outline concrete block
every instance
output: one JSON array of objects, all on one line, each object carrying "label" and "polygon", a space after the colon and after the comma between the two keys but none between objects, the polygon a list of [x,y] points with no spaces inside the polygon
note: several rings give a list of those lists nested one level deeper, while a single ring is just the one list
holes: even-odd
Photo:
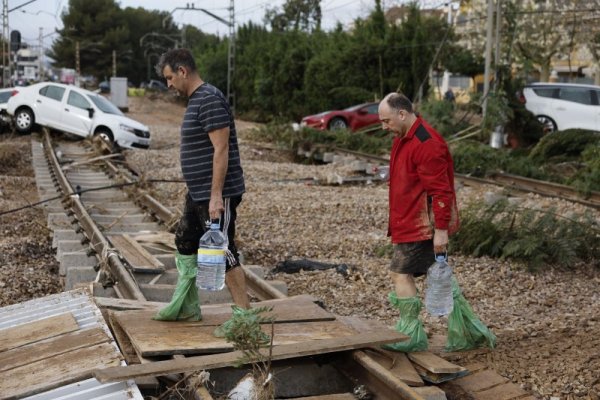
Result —
[{"label": "concrete block", "polygon": [[334,157],[334,153],[332,152],[326,152],[324,153],[323,154],[323,162],[325,163],[329,163],[333,162]]},{"label": "concrete block", "polygon": [[59,270],[59,275],[66,276],[66,272],[69,268],[74,267],[92,267],[98,264],[98,259],[94,256],[88,256],[84,253],[63,253],[59,262],[60,263]]},{"label": "concrete block", "polygon": [[136,224],[140,223],[153,222],[152,217],[143,214],[131,215],[127,214],[122,216],[123,213],[116,215],[105,215],[93,214],[93,218],[96,223],[102,225],[109,225],[113,223],[113,222],[117,222],[121,224],[125,224],[129,225]]},{"label": "concrete block", "polygon": [[63,240],[57,243],[56,251],[56,258],[59,260],[64,253],[81,253],[85,254],[87,250],[87,245],[82,245],[80,240]]},{"label": "concrete block", "polygon": [[152,250],[148,249],[149,253],[155,255],[153,256],[161,262],[162,262],[166,270],[172,269],[176,269],[176,265],[175,258],[174,254],[153,254]]},{"label": "concrete block", "polygon": [[67,229],[72,227],[71,221],[71,217],[69,217],[64,213],[49,213],[48,216],[48,220],[47,225],[50,229],[54,230],[59,229]]},{"label": "concrete block", "polygon": [[89,282],[93,282],[96,278],[97,274],[93,267],[71,267],[66,271],[65,282],[65,290],[70,290],[74,288],[77,284]]},{"label": "concrete block", "polygon": [[58,229],[54,231],[52,246],[53,248],[57,248],[60,241],[67,240],[77,240],[81,241],[84,237],[83,234],[75,232],[75,230],[71,229]]}]

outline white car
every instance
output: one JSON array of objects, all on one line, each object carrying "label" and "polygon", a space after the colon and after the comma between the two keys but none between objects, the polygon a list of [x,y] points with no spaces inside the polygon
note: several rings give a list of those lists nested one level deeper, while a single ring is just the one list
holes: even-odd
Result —
[{"label": "white car", "polygon": [[534,83],[524,87],[522,100],[529,111],[533,113],[543,126],[546,132],[576,128],[596,131],[600,131],[600,86],[562,83]]},{"label": "white car", "polygon": [[29,133],[35,123],[83,137],[96,135],[125,148],[148,148],[150,144],[150,132],[148,127],[124,115],[117,107],[104,97],[87,90],[73,86],[49,82],[44,82],[17,89],[18,93],[9,98],[7,105],[7,113],[13,116],[16,130],[20,133]]}]

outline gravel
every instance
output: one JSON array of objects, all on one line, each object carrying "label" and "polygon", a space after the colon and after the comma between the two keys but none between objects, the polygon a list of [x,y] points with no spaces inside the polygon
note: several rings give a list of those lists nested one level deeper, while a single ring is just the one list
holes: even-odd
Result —
[{"label": "gravel", "polygon": [[[238,211],[238,244],[246,264],[256,264],[271,269],[283,260],[304,258],[322,262],[349,265],[349,274],[345,276],[333,270],[270,275],[287,282],[290,295],[308,293],[320,298],[328,309],[336,313],[378,319],[390,325],[395,323],[398,313],[388,305],[387,294],[392,287],[387,274],[389,258],[384,251],[390,240],[386,236],[387,212],[387,186],[381,183],[338,186],[315,184],[316,179],[326,181],[333,176],[348,176],[353,174],[347,166],[330,164],[318,166],[294,163],[290,154],[269,144],[252,143],[245,134],[256,125],[239,121],[240,147],[248,190]],[[498,336],[498,347],[492,351],[477,351],[452,354],[452,359],[461,364],[477,361],[485,364],[540,399],[600,399],[600,320],[599,295],[600,268],[582,264],[569,269],[558,266],[543,268],[537,273],[530,272],[522,265],[506,261],[453,255],[450,259],[465,295],[478,315]],[[45,232],[38,226],[46,224],[40,212],[32,210],[0,218],[2,232],[0,264],[0,306],[61,290],[57,279],[51,279],[57,268]],[[153,143],[149,151],[125,151],[126,158],[145,179],[180,179],[178,144],[179,125],[184,111],[182,105],[159,98],[152,99],[130,98],[130,116],[152,127]],[[0,171],[1,211],[24,203],[24,198],[34,198],[32,173],[25,160],[18,177],[6,177],[6,172]],[[554,208],[566,216],[587,210],[583,205],[526,194],[521,201],[527,207]],[[153,194],[167,205],[178,208],[182,205],[186,187],[181,183],[154,184]],[[482,201],[503,190],[493,186],[473,187],[465,186],[458,189],[459,206]],[[434,319],[422,313],[429,337],[444,334],[446,327],[444,319]],[[423,280],[419,279],[418,288],[423,293]],[[41,284],[30,283],[39,277]],[[30,152],[23,144],[23,154]],[[15,193],[24,193],[22,199]]]}]

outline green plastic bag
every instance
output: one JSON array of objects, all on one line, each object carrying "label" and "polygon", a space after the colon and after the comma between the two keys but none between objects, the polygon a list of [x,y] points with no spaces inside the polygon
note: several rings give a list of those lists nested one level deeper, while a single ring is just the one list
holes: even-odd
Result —
[{"label": "green plastic bag", "polygon": [[196,280],[197,266],[197,255],[182,255],[176,252],[176,264],[179,275],[175,291],[170,302],[165,308],[161,309],[153,319],[167,321],[185,320],[190,321],[198,321],[202,319],[199,303],[198,291],[195,284]]},{"label": "green plastic bag", "polygon": [[453,278],[453,289],[454,307],[448,318],[448,332],[447,343],[445,350],[449,352],[467,350],[482,347],[494,348],[496,344],[496,336],[480,320],[475,314],[470,305],[463,295],[458,284],[457,280]]},{"label": "green plastic bag", "polygon": [[422,323],[419,319],[419,315],[422,305],[420,298],[417,296],[406,298],[398,298],[395,292],[390,292],[388,297],[391,304],[400,311],[400,318],[395,327],[397,331],[410,336],[410,339],[402,342],[382,345],[384,349],[402,352],[415,352],[427,350],[428,346],[427,336]]}]

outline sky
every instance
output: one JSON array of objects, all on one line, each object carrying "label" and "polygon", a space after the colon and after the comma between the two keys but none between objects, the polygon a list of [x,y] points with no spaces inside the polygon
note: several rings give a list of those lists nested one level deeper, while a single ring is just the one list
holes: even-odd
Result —
[{"label": "sky", "polygon": [[[68,5],[68,0],[35,0],[29,4],[9,12],[9,31],[18,30],[21,34],[22,41],[38,47],[40,30],[42,27],[43,43],[45,48],[51,47],[52,41],[56,38],[55,29],[63,27],[60,16],[62,12]],[[229,0],[169,0],[118,0],[121,8],[132,7],[139,7],[171,12],[175,22],[181,25],[192,25],[205,32],[223,36],[227,34],[228,30],[227,26],[202,12],[196,11],[174,10],[179,7],[185,8],[188,3],[193,3],[196,8],[203,8],[223,18],[228,19]],[[374,0],[321,0],[322,18],[322,27],[326,30],[333,29],[339,20],[344,26],[349,25],[354,19],[367,16],[374,6]],[[281,7],[286,0],[235,0],[236,25],[251,21],[262,24],[266,8]],[[32,0],[8,0],[8,7],[10,11]]]}]

